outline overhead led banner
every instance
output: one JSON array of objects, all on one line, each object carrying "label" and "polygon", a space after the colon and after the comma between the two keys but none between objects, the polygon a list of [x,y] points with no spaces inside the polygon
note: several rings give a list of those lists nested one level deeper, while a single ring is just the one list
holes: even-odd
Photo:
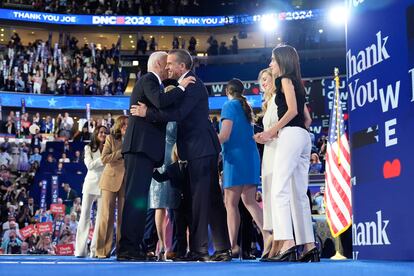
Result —
[{"label": "overhead led banner", "polygon": [[[20,107],[22,99],[24,99],[26,104],[26,108],[58,109],[59,110],[84,110],[87,104],[89,105],[91,110],[129,110],[129,96],[62,96],[46,95],[30,94],[14,93],[0,92],[0,97],[2,100],[3,107]],[[227,96],[220,96],[218,97],[209,97],[209,108],[212,110],[220,110],[227,100]],[[254,108],[261,108],[261,95],[251,95],[246,97]]]},{"label": "overhead led banner", "polygon": [[187,16],[135,16],[113,15],[80,15],[58,14],[6,9],[0,9],[0,19],[7,20],[22,21],[53,24],[76,25],[95,25],[118,26],[149,26],[202,27],[212,27],[223,26],[231,24],[254,24],[261,21],[263,18],[270,17],[276,20],[299,20],[316,18],[321,12],[318,10],[309,10],[275,13],[263,15],[242,15],[220,16],[205,16],[201,17]]}]

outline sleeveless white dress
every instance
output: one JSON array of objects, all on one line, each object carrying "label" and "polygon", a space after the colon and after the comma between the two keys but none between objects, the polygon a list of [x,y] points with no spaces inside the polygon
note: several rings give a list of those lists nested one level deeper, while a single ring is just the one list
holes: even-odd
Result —
[{"label": "sleeveless white dress", "polygon": [[[262,196],[263,202],[264,230],[271,231],[273,230],[272,221],[272,208],[271,191],[273,172],[275,169],[274,162],[277,143],[277,139],[275,139],[265,144],[263,153],[262,162]],[[278,120],[277,107],[275,103],[275,96],[274,94],[268,103],[267,109],[263,118],[263,123],[264,131],[275,125]]]}]

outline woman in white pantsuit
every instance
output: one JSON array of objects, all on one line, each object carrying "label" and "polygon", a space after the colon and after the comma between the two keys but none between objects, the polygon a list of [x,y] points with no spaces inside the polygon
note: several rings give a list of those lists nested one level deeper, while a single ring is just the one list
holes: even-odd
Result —
[{"label": "woman in white pantsuit", "polygon": [[300,72],[299,59],[296,51],[293,47],[285,45],[274,48],[272,55],[272,60],[270,64],[273,76],[277,76],[275,81],[276,91],[275,101],[278,109],[278,121],[269,129],[261,133],[256,134],[255,137],[258,142],[266,143],[277,137],[277,146],[275,151],[274,168],[271,193],[272,203],[272,223],[274,227],[274,240],[280,241],[280,252],[276,255],[267,259],[269,261],[297,261],[297,245],[304,245],[303,254],[299,257],[299,261],[319,261],[319,254],[315,246],[309,202],[307,195],[308,175],[311,146],[310,136],[307,130],[311,123],[311,119],[305,103],[305,93]]},{"label": "woman in white pantsuit", "polygon": [[[275,170],[274,166],[274,162],[277,140],[271,140],[264,145],[262,160],[262,172],[261,176],[262,182],[263,216],[263,230],[271,232],[274,232],[272,221],[272,203],[271,192],[273,171]],[[262,91],[264,92],[264,100],[262,105],[263,125],[264,130],[266,130],[273,126],[278,121],[277,107],[275,103],[275,91],[274,78],[271,69],[267,68],[262,70],[259,74],[258,80]],[[266,258],[274,256],[277,252],[276,246],[272,246],[272,238],[268,241],[265,241],[262,258]]]},{"label": "woman in white pantsuit", "polygon": [[[84,161],[88,170],[83,184],[82,195],[82,205],[81,214],[78,225],[76,237],[75,256],[78,257],[86,257],[88,253],[87,250],[87,243],[91,221],[90,214],[94,201],[97,201],[98,206],[97,210],[100,210],[101,198],[101,190],[99,187],[99,183],[104,167],[101,159],[101,155],[106,137],[107,127],[101,126],[94,130],[90,143],[84,147]],[[96,218],[94,231],[90,249],[90,256],[95,258],[96,242],[99,222],[98,219],[100,215],[96,214]]]}]

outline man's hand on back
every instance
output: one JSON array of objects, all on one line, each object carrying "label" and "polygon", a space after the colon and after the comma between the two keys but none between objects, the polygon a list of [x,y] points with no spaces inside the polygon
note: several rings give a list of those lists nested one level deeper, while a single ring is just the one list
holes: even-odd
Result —
[{"label": "man's hand on back", "polygon": [[181,87],[185,88],[190,84],[195,83],[196,79],[194,76],[191,76],[187,77],[180,81],[182,82],[179,82],[179,86],[183,86]]},{"label": "man's hand on back", "polygon": [[146,113],[148,108],[147,107],[144,103],[138,102],[138,105],[132,105],[130,109],[130,111],[131,115],[136,116],[142,117],[146,117]]}]

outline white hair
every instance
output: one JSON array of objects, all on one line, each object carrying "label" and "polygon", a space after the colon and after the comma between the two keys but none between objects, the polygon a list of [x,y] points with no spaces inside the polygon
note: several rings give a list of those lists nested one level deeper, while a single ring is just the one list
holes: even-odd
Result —
[{"label": "white hair", "polygon": [[158,51],[151,54],[148,60],[147,67],[148,67],[148,71],[154,71],[156,65],[159,60],[167,56],[167,53],[163,51]]}]

